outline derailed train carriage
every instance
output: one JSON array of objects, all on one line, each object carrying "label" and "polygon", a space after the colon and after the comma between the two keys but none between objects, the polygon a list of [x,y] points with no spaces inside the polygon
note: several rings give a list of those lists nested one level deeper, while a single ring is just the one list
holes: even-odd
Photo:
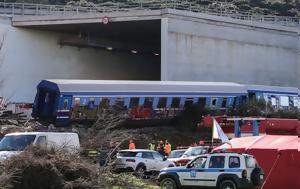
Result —
[{"label": "derailed train carriage", "polygon": [[132,119],[157,119],[174,117],[187,107],[192,106],[198,106],[219,109],[224,109],[232,107],[236,107],[250,98],[264,98],[271,101],[274,106],[278,104],[297,106],[296,101],[298,98],[298,88],[259,86],[247,86],[235,83],[221,82],[189,82],[167,81],[120,81],[98,80],[43,80],[38,85],[32,113],[33,117],[43,120],[49,120],[57,125],[64,126],[69,125],[71,120],[78,119],[91,119],[95,117],[97,113],[106,109],[110,106],[118,106],[128,113],[128,117]]}]

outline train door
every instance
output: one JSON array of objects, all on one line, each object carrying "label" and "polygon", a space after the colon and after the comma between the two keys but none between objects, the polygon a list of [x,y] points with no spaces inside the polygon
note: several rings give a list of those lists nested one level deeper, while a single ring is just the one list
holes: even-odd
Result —
[{"label": "train door", "polygon": [[60,107],[60,109],[66,110],[70,110],[71,108],[72,100],[72,96],[63,96],[61,103],[62,101],[62,103]]},{"label": "train door", "polygon": [[49,119],[53,118],[54,107],[56,95],[55,93],[48,91],[41,90],[40,93],[38,101],[38,108],[37,112],[40,112],[40,114],[39,116],[43,118]]},{"label": "train door", "polygon": [[60,103],[59,110],[57,110],[56,123],[57,126],[64,126],[69,125],[71,118],[71,112],[72,100],[72,96],[63,96],[61,99]]}]

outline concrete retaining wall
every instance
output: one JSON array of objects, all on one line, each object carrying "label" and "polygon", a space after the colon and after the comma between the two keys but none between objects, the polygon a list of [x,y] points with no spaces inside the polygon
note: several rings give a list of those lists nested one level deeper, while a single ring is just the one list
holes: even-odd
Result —
[{"label": "concrete retaining wall", "polygon": [[153,58],[130,54],[91,49],[79,49],[75,47],[64,46],[60,47],[57,40],[69,34],[58,33],[27,29],[17,28],[11,26],[10,20],[2,20],[0,27],[0,33],[4,38],[4,45],[1,51],[1,57],[3,60],[3,64],[0,70],[0,79],[4,78],[4,86],[0,90],[0,94],[10,98],[12,101],[23,102],[33,102],[36,86],[42,79],[49,79],[53,78],[58,79],[114,79],[137,80],[160,80],[160,72],[156,71],[160,69],[159,60]]},{"label": "concrete retaining wall", "polygon": [[[23,101],[27,102],[33,100],[36,85],[42,79],[48,78],[77,79],[118,79],[151,80],[215,81],[236,82],[243,84],[257,84],[296,87],[300,88],[300,28],[291,28],[280,26],[206,15],[199,13],[193,13],[175,10],[163,10],[159,11],[139,12],[134,14],[112,13],[108,15],[111,22],[156,20],[161,18],[161,64],[159,64],[159,57],[146,57],[142,56],[90,49],[78,49],[74,47],[60,47],[56,42],[67,34],[42,31],[25,28],[16,28],[11,26],[10,20],[3,21],[0,25],[0,33],[5,33],[5,43],[2,52],[4,63],[0,71],[0,78],[5,77],[5,87],[0,91],[7,96],[12,96],[14,100],[19,102]],[[68,28],[68,22],[82,24],[87,22],[96,24],[101,17],[81,18],[78,14],[76,18],[52,20],[48,21],[46,17],[22,18],[14,19],[14,25],[19,26],[32,24],[35,26],[48,24],[54,26],[58,24]],[[146,43],[152,43],[149,39]],[[132,28],[138,30],[141,28]]]},{"label": "concrete retaining wall", "polygon": [[178,12],[174,12],[166,16],[162,28],[167,28],[161,44],[167,43],[165,51],[166,57],[162,61],[162,80],[211,81],[219,81],[238,82],[244,84],[257,84],[287,86],[300,87],[300,83],[299,76],[300,72],[299,35],[297,29],[259,24],[257,25],[245,22],[237,21],[230,19],[212,20],[212,17],[203,15],[196,17],[194,15],[178,16]]}]

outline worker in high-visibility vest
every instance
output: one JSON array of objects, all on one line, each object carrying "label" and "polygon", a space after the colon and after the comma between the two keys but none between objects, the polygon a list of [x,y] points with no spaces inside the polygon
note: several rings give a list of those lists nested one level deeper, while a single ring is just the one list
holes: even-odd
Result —
[{"label": "worker in high-visibility vest", "polygon": [[130,139],[129,144],[129,148],[127,149],[132,150],[137,149],[135,148],[135,144],[132,139],[131,141]]},{"label": "worker in high-visibility vest", "polygon": [[148,149],[151,150],[153,150],[154,152],[155,148],[155,143],[154,142],[150,142],[148,145]]},{"label": "worker in high-visibility vest", "polygon": [[98,150],[93,149],[89,149],[88,151],[88,155],[87,153],[88,157],[97,157],[99,153]]},{"label": "worker in high-visibility vest", "polygon": [[171,151],[171,145],[167,140],[164,147],[164,149],[165,155],[168,156],[170,155]]}]

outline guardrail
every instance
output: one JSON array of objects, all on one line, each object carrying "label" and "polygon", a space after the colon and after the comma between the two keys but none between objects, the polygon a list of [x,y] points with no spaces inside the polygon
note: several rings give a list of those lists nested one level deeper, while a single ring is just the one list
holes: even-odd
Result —
[{"label": "guardrail", "polygon": [[243,14],[235,12],[226,10],[218,10],[210,9],[206,7],[202,6],[196,6],[184,1],[176,1],[172,0],[158,1],[154,0],[146,1],[141,1],[141,0],[134,3],[127,2],[125,3],[104,3],[97,5],[82,6],[70,5],[53,5],[37,4],[15,3],[10,3],[0,2],[0,14],[12,16],[17,15],[29,15],[33,16],[38,15],[67,15],[90,14],[102,13],[117,12],[126,12],[138,10],[149,10],[170,9],[183,10],[193,12],[197,12],[217,16],[229,17],[235,19],[252,21],[266,23],[275,24],[292,27],[300,27],[300,17],[291,17],[271,16],[261,15],[247,14]]}]

